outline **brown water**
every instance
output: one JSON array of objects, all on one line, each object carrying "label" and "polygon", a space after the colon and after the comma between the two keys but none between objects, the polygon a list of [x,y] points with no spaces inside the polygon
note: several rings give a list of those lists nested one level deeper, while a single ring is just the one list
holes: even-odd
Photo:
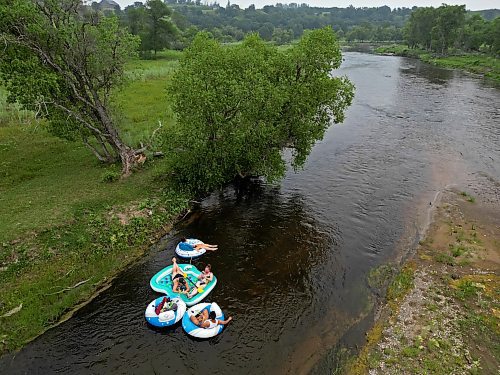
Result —
[{"label": "brown water", "polygon": [[[356,97],[343,125],[334,125],[315,147],[303,171],[288,173],[282,184],[271,186],[258,182],[237,188],[230,187],[205,199],[190,218],[179,225],[138,263],[118,277],[111,287],[67,321],[38,338],[19,353],[0,358],[1,373],[139,373],[236,373],[241,374],[328,373],[337,367],[338,350],[363,343],[363,336],[371,321],[371,295],[365,278],[372,268],[395,260],[412,251],[427,221],[429,204],[440,190],[452,183],[467,190],[480,178],[500,179],[500,91],[479,79],[462,73],[435,68],[410,59],[347,53],[340,73],[348,76],[357,86]],[[219,251],[205,256],[194,264],[210,262],[219,281],[208,300],[215,301],[236,320],[220,335],[207,341],[194,341],[179,328],[159,333],[147,327],[143,315],[147,303],[159,295],[149,288],[150,277],[169,263],[176,243],[181,236],[193,236],[219,245]]]}]

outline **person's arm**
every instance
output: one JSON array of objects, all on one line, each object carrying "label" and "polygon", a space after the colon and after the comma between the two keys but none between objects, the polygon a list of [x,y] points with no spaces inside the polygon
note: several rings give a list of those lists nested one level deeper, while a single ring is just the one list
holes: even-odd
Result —
[{"label": "person's arm", "polygon": [[216,321],[219,323],[217,324],[224,325],[225,325],[229,323],[232,319],[232,317],[230,317],[226,320],[220,320]]}]

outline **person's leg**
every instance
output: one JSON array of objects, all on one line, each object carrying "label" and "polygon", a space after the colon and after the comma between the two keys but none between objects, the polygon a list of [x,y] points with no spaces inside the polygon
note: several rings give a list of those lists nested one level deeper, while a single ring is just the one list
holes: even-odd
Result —
[{"label": "person's leg", "polygon": [[193,288],[189,294],[188,295],[189,298],[192,298],[193,297],[198,293],[197,288]]},{"label": "person's leg", "polygon": [[207,244],[203,243],[205,244],[199,244],[195,245],[195,249],[198,250],[203,248],[207,250],[217,250],[218,248],[218,246],[217,245],[213,245]]},{"label": "person's leg", "polygon": [[206,285],[205,281],[199,281],[196,283],[196,287],[198,288],[202,288]]},{"label": "person's leg", "polygon": [[173,278],[176,274],[183,274],[183,273],[180,267],[178,266],[176,258],[172,258],[173,265],[172,270],[172,274]]}]

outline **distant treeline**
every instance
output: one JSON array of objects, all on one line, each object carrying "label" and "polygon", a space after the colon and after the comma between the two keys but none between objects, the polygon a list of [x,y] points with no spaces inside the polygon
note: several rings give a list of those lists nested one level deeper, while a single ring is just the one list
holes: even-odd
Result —
[{"label": "distant treeline", "polygon": [[412,13],[408,22],[405,27],[405,35],[408,45],[413,48],[422,48],[431,51],[443,54],[452,50],[456,50],[468,52],[477,52],[481,51],[496,55],[500,54],[500,16],[490,21],[486,20],[478,14],[473,14],[468,17],[464,5],[460,6],[453,6],[443,5],[437,8],[429,7],[415,9]]},{"label": "distant treeline", "polygon": [[117,6],[109,10],[109,0],[104,0],[99,4],[94,2],[92,6],[98,8],[100,4],[105,4],[108,10],[118,16],[121,23],[129,29],[131,33],[141,37],[141,51],[145,54],[165,48],[182,49],[189,45],[198,31],[208,31],[220,42],[234,42],[242,40],[246,34],[253,32],[258,33],[262,39],[279,44],[285,44],[301,37],[305,30],[331,26],[336,31],[338,38],[351,42],[404,41],[412,48],[421,48],[441,53],[452,50],[471,51],[482,51],[498,55],[500,11],[496,9],[472,12],[467,12],[464,6],[449,6],[418,8],[391,8],[387,6],[367,8],[356,8],[352,6],[345,8],[320,8],[296,3],[271,5],[258,9],[251,5],[245,9],[229,2],[224,7],[217,4],[203,5],[200,0],[193,1],[181,0],[149,0],[144,3],[136,2],[122,10]]},{"label": "distant treeline", "polygon": [[[159,0],[151,0],[145,3],[136,2],[122,10],[112,10],[117,14],[121,21],[133,34],[140,35],[145,51],[153,44],[150,37],[152,28],[158,28],[159,23],[164,22],[163,28],[171,33],[168,48],[183,48],[190,43],[198,31],[208,31],[220,42],[233,42],[242,40],[246,34],[253,32],[258,33],[262,39],[280,44],[285,44],[301,37],[304,30],[321,28],[325,26],[331,26],[337,32],[337,36],[352,41],[356,40],[369,41],[403,41],[402,30],[413,9],[401,8],[392,9],[387,6],[368,8],[356,8],[352,6],[345,8],[318,8],[295,4],[268,6],[258,10],[252,5],[243,10],[237,5],[228,3],[225,7],[216,4],[203,6],[199,1],[195,2],[168,0],[167,5]],[[174,34],[171,27],[166,27],[169,22],[178,30]],[[162,16],[153,21],[153,12]],[[160,7],[170,9],[161,11]]]},{"label": "distant treeline", "polygon": [[397,40],[401,39],[401,29],[411,14],[412,10],[408,8],[399,8],[392,10],[387,6],[368,8],[355,8],[351,6],[347,8],[322,8],[310,7],[304,4],[298,5],[293,3],[288,5],[265,6],[261,9],[256,9],[253,5],[243,10],[237,5],[228,3],[224,8],[217,5],[212,7],[185,5],[177,5],[174,9],[183,15],[189,23],[200,29],[211,31],[217,37],[232,40],[241,40],[244,34],[251,32],[257,32],[266,41],[287,42],[293,39],[299,38],[305,29],[317,29],[326,26],[332,26],[339,37],[370,39]]}]

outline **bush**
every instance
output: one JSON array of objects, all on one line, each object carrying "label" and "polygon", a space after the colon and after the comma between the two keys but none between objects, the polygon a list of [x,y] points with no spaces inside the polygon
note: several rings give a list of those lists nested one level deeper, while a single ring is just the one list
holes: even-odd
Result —
[{"label": "bush", "polygon": [[110,183],[111,183],[118,180],[119,179],[121,175],[120,171],[112,169],[108,169],[102,174],[101,178],[101,182]]}]

